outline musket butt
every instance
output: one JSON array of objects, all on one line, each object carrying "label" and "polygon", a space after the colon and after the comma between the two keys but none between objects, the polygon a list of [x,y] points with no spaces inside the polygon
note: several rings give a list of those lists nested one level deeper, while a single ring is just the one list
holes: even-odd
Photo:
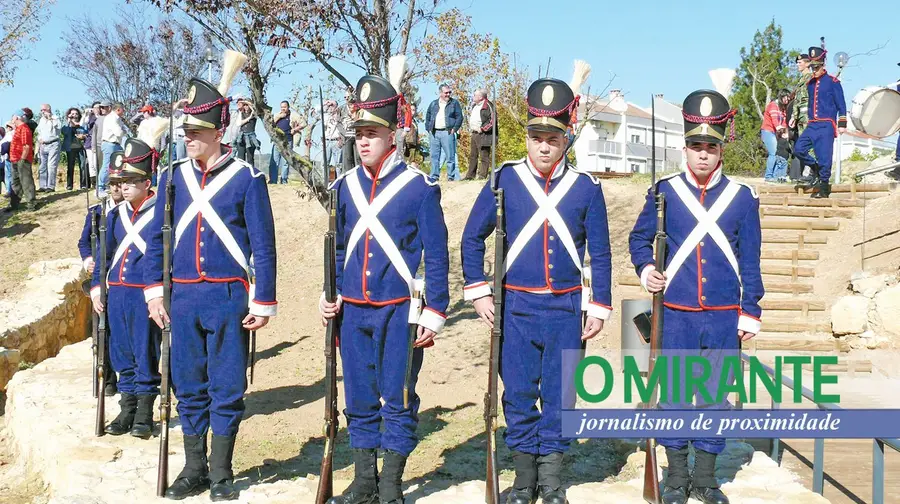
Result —
[{"label": "musket butt", "polygon": [[404,407],[405,409],[409,407],[409,405],[408,396],[409,396],[407,387],[404,387],[403,392],[403,397]]}]

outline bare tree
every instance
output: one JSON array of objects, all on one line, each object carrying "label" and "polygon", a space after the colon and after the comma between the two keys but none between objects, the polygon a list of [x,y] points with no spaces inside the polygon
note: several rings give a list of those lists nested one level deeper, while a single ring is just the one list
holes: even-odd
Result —
[{"label": "bare tree", "polygon": [[186,93],[188,79],[200,72],[204,65],[202,39],[187,24],[171,19],[162,19],[157,26],[146,26],[136,14],[136,7],[118,9],[117,20],[111,23],[100,21],[88,15],[71,21],[73,27],[62,36],[65,43],[54,64],[60,73],[84,84],[89,95],[95,98],[124,103],[128,110],[133,110],[148,102],[168,114],[172,96],[182,96]]},{"label": "bare tree", "polygon": [[0,58],[0,86],[12,86],[19,63],[26,60],[30,46],[40,40],[40,29],[47,19],[51,11],[48,7],[54,4],[56,0],[24,0],[14,1],[10,0],[0,3],[0,45],[4,50]]}]

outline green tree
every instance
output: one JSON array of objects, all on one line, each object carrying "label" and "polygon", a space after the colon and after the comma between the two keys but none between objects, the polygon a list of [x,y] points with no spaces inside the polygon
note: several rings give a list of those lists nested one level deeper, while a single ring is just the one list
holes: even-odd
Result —
[{"label": "green tree", "polygon": [[757,30],[749,47],[742,47],[740,51],[741,63],[738,68],[730,101],[732,107],[737,109],[735,120],[735,129],[736,141],[725,150],[725,164],[730,172],[735,172],[758,175],[764,171],[767,154],[759,133],[766,104],[775,99],[780,89],[796,90],[802,79],[792,63],[799,52],[795,50],[785,50],[782,45],[782,28],[773,20],[761,31]]}]

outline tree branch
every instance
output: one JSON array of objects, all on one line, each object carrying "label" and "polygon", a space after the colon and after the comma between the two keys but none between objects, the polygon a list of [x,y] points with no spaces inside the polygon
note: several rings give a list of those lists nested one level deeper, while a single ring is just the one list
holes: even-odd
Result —
[{"label": "tree branch", "polygon": [[400,47],[400,54],[406,54],[411,31],[412,27],[414,11],[415,11],[416,0],[409,0],[409,6],[405,23],[401,32],[402,37]]}]

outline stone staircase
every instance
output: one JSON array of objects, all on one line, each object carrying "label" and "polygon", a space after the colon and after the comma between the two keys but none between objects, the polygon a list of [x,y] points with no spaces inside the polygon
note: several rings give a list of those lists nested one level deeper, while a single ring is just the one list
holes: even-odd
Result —
[{"label": "stone staircase", "polygon": [[[830,245],[829,240],[850,219],[854,218],[864,204],[864,199],[872,199],[888,196],[897,184],[851,184],[834,184],[830,199],[811,199],[803,189],[784,185],[758,184],[757,189],[759,194],[762,235],[761,270],[766,293],[761,303],[764,313],[761,334],[743,346],[747,352],[770,351],[774,354],[832,355],[851,351],[849,346],[831,335],[830,303],[817,295],[813,284],[818,268],[828,266],[819,264],[820,252]],[[640,287],[637,277],[630,269],[617,278],[619,284],[630,286],[625,292],[627,298],[644,298],[649,297]],[[872,372],[872,363],[865,360],[839,359],[840,363],[829,370],[835,372]]]}]

